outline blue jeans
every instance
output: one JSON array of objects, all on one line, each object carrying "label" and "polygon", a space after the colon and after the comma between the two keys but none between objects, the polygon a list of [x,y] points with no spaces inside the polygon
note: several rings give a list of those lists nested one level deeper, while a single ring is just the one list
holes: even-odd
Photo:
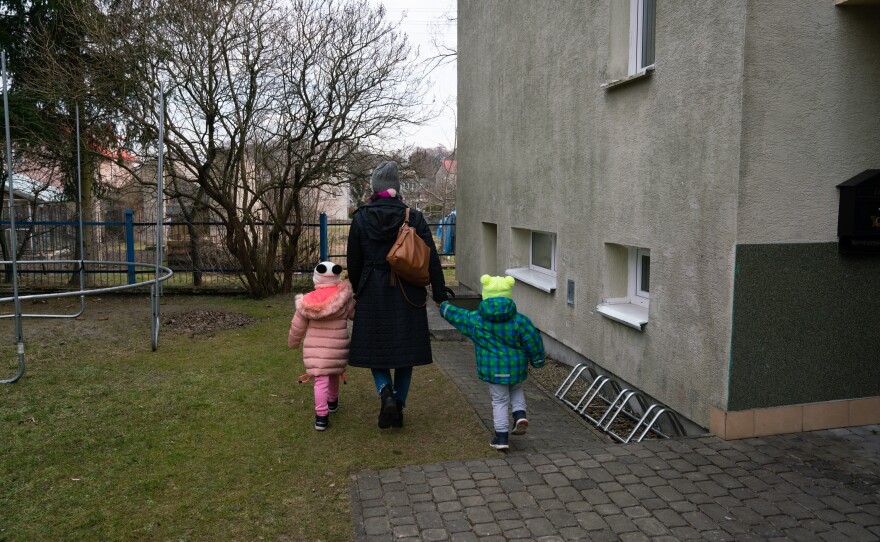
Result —
[{"label": "blue jeans", "polygon": [[413,367],[402,367],[394,369],[394,373],[393,377],[390,369],[371,369],[377,391],[377,395],[380,395],[383,387],[390,386],[394,398],[401,403],[405,407],[406,400],[412,377]]}]

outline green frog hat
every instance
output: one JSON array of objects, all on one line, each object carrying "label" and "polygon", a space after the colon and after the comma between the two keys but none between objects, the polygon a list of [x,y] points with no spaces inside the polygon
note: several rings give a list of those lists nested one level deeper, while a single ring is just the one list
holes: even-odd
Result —
[{"label": "green frog hat", "polygon": [[511,298],[512,288],[515,282],[514,278],[510,276],[491,276],[485,273],[480,279],[483,286],[482,291],[482,298],[486,299],[498,297]]}]

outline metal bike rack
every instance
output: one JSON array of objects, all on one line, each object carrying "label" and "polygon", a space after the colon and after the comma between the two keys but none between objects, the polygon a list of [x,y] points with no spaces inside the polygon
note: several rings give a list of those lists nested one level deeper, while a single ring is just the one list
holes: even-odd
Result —
[{"label": "metal bike rack", "polygon": [[[160,321],[160,309],[159,298],[162,294],[162,283],[174,274],[169,268],[162,266],[163,226],[163,197],[164,114],[164,85],[160,84],[160,111],[157,172],[157,188],[156,259],[155,264],[132,262],[116,262],[84,260],[81,180],[80,175],[80,145],[79,106],[76,106],[77,174],[77,184],[79,203],[79,260],[46,260],[18,261],[17,256],[18,241],[16,237],[14,192],[12,177],[12,164],[6,64],[6,55],[4,51],[0,56],[0,71],[2,75],[2,86],[4,107],[7,167],[7,180],[9,195],[10,234],[12,249],[12,260],[0,260],[0,264],[11,265],[13,281],[13,296],[0,298],[0,303],[12,301],[14,305],[14,314],[0,315],[0,319],[15,318],[15,341],[17,346],[18,370],[12,377],[0,380],[0,384],[16,383],[25,373],[25,348],[22,319],[26,317],[35,318],[76,318],[85,311],[85,296],[151,285],[151,346],[153,351],[157,350]],[[19,295],[18,274],[18,264],[41,264],[46,262],[77,264],[80,281],[80,289],[76,291],[28,295]],[[137,266],[152,268],[155,273],[154,279],[127,285],[86,290],[84,276],[86,264]],[[74,314],[31,314],[22,312],[21,301],[80,296],[80,311]]]},{"label": "metal bike rack", "polygon": [[[649,434],[657,438],[670,438],[674,436],[685,436],[687,433],[677,415],[673,410],[658,403],[649,403],[647,397],[636,390],[622,387],[613,377],[600,374],[592,367],[586,364],[577,364],[570,372],[556,391],[554,395],[580,415],[612,438],[622,443],[642,442]],[[566,397],[578,381],[588,384],[586,390],[576,403]],[[613,424],[624,417],[635,424],[625,435]],[[670,429],[664,433],[658,426],[658,421],[665,419]],[[589,411],[601,408],[601,415]]]}]

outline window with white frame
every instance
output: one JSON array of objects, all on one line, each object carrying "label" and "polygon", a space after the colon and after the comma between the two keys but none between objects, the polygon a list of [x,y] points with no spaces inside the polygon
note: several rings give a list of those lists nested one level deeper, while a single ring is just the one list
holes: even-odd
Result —
[{"label": "window with white frame", "polygon": [[536,231],[532,231],[531,236],[530,259],[530,269],[543,273],[556,275],[556,266],[555,262],[556,256],[556,235],[549,233]]},{"label": "window with white frame", "polygon": [[603,316],[637,329],[641,330],[648,321],[648,313],[650,298],[650,268],[651,258],[649,249],[608,243],[606,247],[606,288],[607,295],[597,307],[597,311]]},{"label": "window with white frame", "polygon": [[628,75],[637,74],[654,65],[654,45],[656,0],[630,0],[629,47],[629,64]]},{"label": "window with white frame", "polygon": [[656,0],[611,0],[609,7],[609,37],[608,58],[606,68],[606,81],[601,87],[612,88],[624,83],[640,78],[652,72],[654,68],[655,54]]},{"label": "window with white frame", "polygon": [[632,282],[631,297],[631,302],[637,304],[647,307],[650,299],[649,289],[650,285],[650,250],[640,248],[638,249],[630,249],[630,264],[633,268],[630,270],[629,277]]},{"label": "window with white frame", "polygon": [[511,228],[511,239],[512,243],[511,260],[512,267],[506,269],[505,273],[524,283],[549,293],[553,292],[556,288],[556,275],[557,237],[555,233],[521,228]]}]

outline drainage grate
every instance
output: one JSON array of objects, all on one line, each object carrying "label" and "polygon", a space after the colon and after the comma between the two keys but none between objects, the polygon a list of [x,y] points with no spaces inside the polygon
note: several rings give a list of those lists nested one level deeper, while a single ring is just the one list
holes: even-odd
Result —
[{"label": "drainage grate", "polygon": [[[658,403],[650,403],[646,397],[636,390],[624,388],[612,377],[600,374],[592,367],[586,364],[576,365],[555,392],[555,396],[602,431],[621,443],[640,442],[647,437],[656,438],[669,438],[673,436],[685,436],[686,432],[675,412],[670,408]],[[583,391],[577,401],[573,400],[577,393]]]}]

